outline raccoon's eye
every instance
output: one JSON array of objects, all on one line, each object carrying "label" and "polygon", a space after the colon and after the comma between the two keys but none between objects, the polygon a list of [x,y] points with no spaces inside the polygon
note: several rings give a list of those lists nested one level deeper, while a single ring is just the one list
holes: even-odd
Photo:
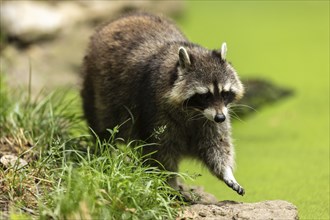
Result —
[{"label": "raccoon's eye", "polygon": [[213,97],[211,93],[209,91],[208,93],[202,94],[196,94],[187,100],[185,102],[185,106],[194,107],[199,109],[203,109],[207,108],[207,107],[212,101]]},{"label": "raccoon's eye", "polygon": [[212,98],[212,94],[209,92],[208,92],[204,94],[199,94],[200,98],[205,101],[210,101]]},{"label": "raccoon's eye", "polygon": [[221,92],[221,95],[225,105],[226,105],[232,102],[233,100],[234,102],[235,97],[235,93],[234,93],[230,91],[225,91]]},{"label": "raccoon's eye", "polygon": [[208,93],[202,94],[197,94],[192,97],[192,101],[198,105],[198,106],[202,106],[208,103],[212,100],[212,95],[209,91]]}]

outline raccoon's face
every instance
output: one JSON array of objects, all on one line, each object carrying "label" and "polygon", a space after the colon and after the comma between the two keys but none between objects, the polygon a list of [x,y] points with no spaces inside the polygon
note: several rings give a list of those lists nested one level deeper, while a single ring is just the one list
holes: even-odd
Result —
[{"label": "raccoon's face", "polygon": [[210,51],[200,48],[188,50],[182,47],[179,48],[179,57],[178,78],[175,83],[170,95],[170,99],[174,102],[183,106],[185,109],[194,110],[198,113],[202,113],[207,119],[219,123],[224,122],[228,116],[228,105],[234,101],[240,99],[244,93],[244,89],[242,84],[238,77],[236,72],[232,66],[225,60],[226,52],[226,44],[223,45],[220,51]]}]

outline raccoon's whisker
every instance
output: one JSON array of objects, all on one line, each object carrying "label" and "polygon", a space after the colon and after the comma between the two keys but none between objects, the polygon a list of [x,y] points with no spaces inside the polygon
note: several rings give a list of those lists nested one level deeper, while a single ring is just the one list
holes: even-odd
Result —
[{"label": "raccoon's whisker", "polygon": [[204,116],[199,116],[201,117],[191,118],[187,120],[189,121],[195,121],[200,120],[204,118]]},{"label": "raccoon's whisker", "polygon": [[190,99],[189,97],[186,101],[182,102],[181,109],[183,110],[188,108],[188,104]]},{"label": "raccoon's whisker", "polygon": [[205,122],[203,123],[203,127],[205,127],[205,126],[209,120],[206,118],[205,117]]},{"label": "raccoon's whisker", "polygon": [[199,109],[195,109],[195,111],[200,112],[198,113],[203,114],[203,111]]},{"label": "raccoon's whisker", "polygon": [[230,108],[239,108],[243,107],[244,108],[248,108],[256,112],[258,112],[256,109],[248,105],[242,104],[234,104],[230,105]]},{"label": "raccoon's whisker", "polygon": [[205,117],[202,113],[197,113],[199,114],[196,114],[189,118],[188,118],[187,122],[188,121],[198,120],[201,119]]},{"label": "raccoon's whisker", "polygon": [[240,118],[238,114],[237,116],[237,113],[234,111],[229,109],[229,113],[231,117],[238,120],[243,123],[245,123],[245,121]]},{"label": "raccoon's whisker", "polygon": [[186,106],[183,105],[185,105],[184,101],[181,105],[181,110],[184,111]]},{"label": "raccoon's whisker", "polygon": [[[193,110],[188,113],[188,117],[187,121],[199,120],[205,118],[205,116],[202,110],[195,108],[190,108],[191,109]],[[188,108],[189,110],[189,106]]]},{"label": "raccoon's whisker", "polygon": [[197,114],[195,113],[193,113],[189,114],[190,118],[194,118],[200,116],[204,115],[203,114],[198,112]]}]

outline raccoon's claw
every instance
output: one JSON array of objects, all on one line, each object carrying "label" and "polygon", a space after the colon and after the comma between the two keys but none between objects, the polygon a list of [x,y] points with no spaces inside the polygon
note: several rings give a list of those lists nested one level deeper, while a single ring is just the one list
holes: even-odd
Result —
[{"label": "raccoon's claw", "polygon": [[224,181],[227,185],[228,186],[238,193],[239,195],[243,196],[245,193],[245,191],[243,187],[242,187],[237,183],[231,180],[229,180],[225,181],[227,180]]},{"label": "raccoon's claw", "polygon": [[230,167],[226,167],[224,170],[223,177],[222,179],[227,185],[228,186],[238,193],[238,194],[243,196],[245,194],[245,190],[238,184],[234,176],[233,177],[232,169]]},{"label": "raccoon's claw", "polygon": [[239,188],[237,191],[238,194],[242,196],[246,193],[245,192],[244,188],[239,185],[238,184]]}]

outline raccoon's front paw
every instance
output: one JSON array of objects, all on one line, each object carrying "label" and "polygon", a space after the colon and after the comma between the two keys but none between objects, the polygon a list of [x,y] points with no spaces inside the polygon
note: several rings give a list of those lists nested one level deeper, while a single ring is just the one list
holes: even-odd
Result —
[{"label": "raccoon's front paw", "polygon": [[227,185],[228,186],[238,193],[238,194],[242,196],[246,193],[245,192],[244,188],[239,185],[238,183],[231,180],[224,180],[224,181]]},{"label": "raccoon's front paw", "polygon": [[232,172],[232,169],[230,167],[226,167],[223,171],[224,171],[222,178],[222,179],[227,185],[228,186],[237,192],[238,194],[243,196],[245,194],[245,190],[238,184]]}]

